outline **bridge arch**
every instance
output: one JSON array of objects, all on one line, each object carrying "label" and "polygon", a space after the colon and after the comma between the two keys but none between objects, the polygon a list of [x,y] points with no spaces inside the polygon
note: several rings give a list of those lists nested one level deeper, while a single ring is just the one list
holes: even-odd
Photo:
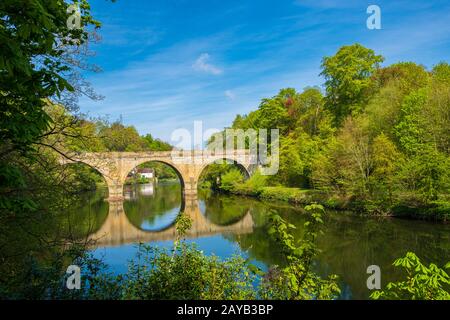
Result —
[{"label": "bridge arch", "polygon": [[[172,164],[166,161],[160,160],[151,160],[143,159],[134,163],[136,166],[127,172],[123,189],[125,215],[129,218],[129,222],[139,229],[143,232],[156,232],[163,231],[173,226],[177,217],[184,209],[184,180],[181,172]],[[127,182],[131,173],[136,174],[138,178],[140,175],[138,168],[153,168],[155,178],[161,179],[163,173],[167,177],[177,179],[176,183],[157,185],[153,183],[155,180],[142,184],[133,184],[129,185]]]},{"label": "bridge arch", "polygon": [[250,178],[251,174],[249,168],[238,160],[230,158],[231,157],[223,157],[219,158],[213,159],[202,164],[201,168],[198,172],[195,180],[198,182],[200,180],[201,176],[205,171],[208,166],[215,164],[219,161],[227,161],[231,162],[228,164],[237,166],[244,175],[245,180],[246,179]]},{"label": "bridge arch", "polygon": [[128,171],[125,170],[125,177],[123,177],[123,181],[125,182],[126,178],[132,170],[133,170],[139,166],[146,163],[159,163],[167,166],[171,168],[176,174],[180,182],[182,195],[184,193],[185,183],[185,178],[182,173],[180,169],[175,164],[170,161],[159,159],[141,159],[134,162],[133,161],[134,166],[130,169],[130,167]]}]

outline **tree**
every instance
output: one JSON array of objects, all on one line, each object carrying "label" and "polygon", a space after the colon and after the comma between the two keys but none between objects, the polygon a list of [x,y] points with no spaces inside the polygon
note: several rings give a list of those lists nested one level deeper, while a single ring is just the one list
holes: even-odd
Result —
[{"label": "tree", "polygon": [[[437,200],[440,194],[447,194],[449,185],[450,184],[448,175],[450,159],[448,155],[448,151],[449,139],[447,135],[448,131],[448,122],[445,120],[449,118],[448,103],[448,97],[444,94],[439,94],[440,98],[436,99],[436,84],[434,83],[429,87],[420,89],[412,92],[405,98],[401,108],[401,116],[399,122],[394,128],[397,138],[402,149],[408,157],[401,169],[401,180],[406,190],[412,191],[426,203],[430,201]],[[438,86],[448,93],[448,88]]]},{"label": "tree", "polygon": [[341,147],[336,154],[338,167],[335,169],[341,172],[342,179],[345,189],[349,195],[355,195],[363,197],[368,197],[368,183],[372,168],[371,147],[367,127],[367,118],[362,117],[354,119],[349,116],[346,120],[337,138]]},{"label": "tree", "polygon": [[397,141],[394,129],[402,116],[401,110],[405,97],[413,92],[426,87],[430,81],[430,76],[424,67],[411,62],[401,62],[377,70],[372,77],[375,84],[371,97],[366,108],[366,113],[370,119],[371,137],[374,138],[378,135],[383,133],[394,141]]},{"label": "tree", "polygon": [[332,130],[329,121],[330,116],[328,111],[324,109],[324,98],[318,87],[308,87],[301,93],[296,96],[295,102],[288,111],[290,116],[294,118],[295,128],[301,128],[312,137],[319,134],[327,135],[330,134]]},{"label": "tree", "polygon": [[357,114],[364,110],[364,106],[368,99],[367,93],[374,83],[370,76],[379,68],[379,64],[385,59],[380,55],[376,55],[374,51],[364,47],[359,44],[353,44],[353,45],[341,47],[334,56],[323,58],[321,75],[325,77],[326,98],[325,99],[327,108],[333,113],[336,125],[341,124],[345,117],[351,114]]},{"label": "tree", "polygon": [[426,91],[422,89],[423,90],[416,91],[405,97],[401,110],[401,118],[399,122],[395,127],[395,132],[401,146],[405,152],[411,155],[417,153],[424,143],[424,128],[421,123],[420,110],[425,106],[427,98]]},{"label": "tree", "polygon": [[450,154],[450,126],[448,125],[450,122],[450,65],[442,63],[433,68],[433,77],[428,92],[428,99],[426,105],[421,111],[421,113],[423,120],[422,122],[425,128],[426,140],[435,144],[438,150],[448,155]]},{"label": "tree", "polygon": [[283,89],[275,96],[269,99],[263,99],[258,109],[257,116],[253,123],[257,127],[255,128],[267,129],[269,130],[278,128],[280,131],[280,133],[286,133],[290,126],[290,118],[288,114],[288,109],[286,104],[286,100],[293,99],[296,93],[294,89],[289,88],[287,89]]},{"label": "tree", "polygon": [[393,82],[397,83],[400,89],[404,94],[408,94],[412,91],[425,87],[429,82],[430,76],[424,66],[411,62],[400,62],[386,67],[377,69],[373,74],[372,79],[375,81],[377,89],[387,86]]},{"label": "tree", "polygon": [[392,205],[394,185],[399,166],[402,160],[402,156],[393,143],[386,135],[380,133],[374,140],[372,144],[373,171],[371,177],[371,185],[372,189],[375,189],[376,197],[384,201],[387,199]]},{"label": "tree", "polygon": [[169,144],[165,142],[158,139],[154,139],[152,135],[148,134],[142,137],[146,145],[146,149],[152,151],[168,151],[172,150],[172,146]]},{"label": "tree", "polygon": [[71,29],[66,26],[70,15],[67,11],[69,5],[66,1],[48,0],[43,1],[11,0],[3,0],[0,4],[0,49],[0,86],[1,90],[0,99],[0,140],[2,144],[2,153],[14,150],[26,151],[48,127],[51,120],[44,110],[47,98],[62,95],[64,91],[74,91],[74,87],[69,82],[68,75],[77,68],[69,63],[67,54],[74,47],[80,47],[89,40],[88,26],[92,25],[97,28],[101,25],[91,17],[89,4],[87,0],[74,1],[80,8],[82,29]]},{"label": "tree", "polygon": [[450,83],[450,64],[444,61],[439,63],[433,67],[432,72],[433,77],[439,81],[447,84],[448,86]]},{"label": "tree", "polygon": [[[54,162],[48,150],[42,150],[44,139],[55,132],[52,119],[47,110],[57,105],[49,101],[61,99],[64,94],[77,95],[76,90],[81,88],[78,77],[72,78],[83,66],[79,63],[84,55],[83,47],[90,41],[90,27],[98,28],[101,24],[92,18],[88,1],[84,0],[72,1],[80,7],[81,29],[72,29],[67,27],[67,21],[71,15],[67,11],[69,5],[66,1],[50,0],[41,1],[33,0],[5,0],[0,2],[0,158],[0,217],[18,214],[33,214],[44,206],[41,201],[42,194],[35,190],[49,186],[48,181],[53,178]],[[46,178],[39,176],[43,171],[47,174]],[[54,149],[54,145],[46,145],[47,149]]]},{"label": "tree", "polygon": [[[69,201],[73,200],[64,188],[62,169],[58,167],[54,153],[55,145],[45,143],[53,139],[52,143],[57,143],[62,139],[61,130],[68,134],[67,127],[73,124],[60,109],[62,105],[52,102],[64,99],[64,95],[75,96],[86,87],[76,74],[85,67],[81,62],[86,55],[83,49],[91,39],[91,31],[101,26],[90,14],[90,8],[87,0],[72,1],[80,7],[81,29],[68,29],[67,22],[71,14],[67,12],[69,2],[54,0],[2,0],[0,4],[0,170],[0,217],[3,237],[0,241],[0,247],[5,249],[5,242],[17,249],[15,242],[29,242],[13,254],[19,257],[9,260],[11,253],[3,249],[0,253],[2,282],[13,272],[20,277],[29,265],[24,259],[28,258],[36,251],[51,250],[57,243],[51,244],[45,239],[49,228],[37,223],[33,226],[25,225],[25,221],[38,217],[42,222],[54,225],[55,216],[64,211]],[[54,114],[64,118],[63,122],[54,124]],[[30,228],[30,236],[26,237],[19,230]],[[61,135],[56,138],[51,135]]]},{"label": "tree", "polygon": [[311,177],[313,188],[324,191],[330,194],[343,194],[343,178],[340,171],[336,169],[339,168],[337,155],[340,148],[339,142],[334,138],[329,141],[327,145],[323,147],[323,151],[314,158],[312,162],[312,170]]},{"label": "tree", "polygon": [[289,136],[285,137],[282,137],[280,141],[280,149],[279,170],[276,176],[272,177],[277,181],[285,185],[290,186],[299,186],[300,180],[303,176],[305,167],[304,159],[301,158],[300,151],[300,147],[298,143],[293,136]]},{"label": "tree", "polygon": [[450,169],[450,158],[437,150],[432,146],[428,145],[424,145],[417,153],[407,158],[406,160],[400,169],[399,178],[405,190],[412,191],[416,199],[420,201],[424,204],[428,204],[431,201],[437,200],[441,194],[445,197],[448,195],[448,191],[450,187],[450,179],[449,175]]},{"label": "tree", "polygon": [[105,146],[108,151],[117,151],[121,152],[130,151],[143,151],[145,148],[145,142],[141,138],[139,134],[136,129],[132,126],[125,126],[119,122],[115,122],[110,126],[106,126],[101,129],[99,134]]}]

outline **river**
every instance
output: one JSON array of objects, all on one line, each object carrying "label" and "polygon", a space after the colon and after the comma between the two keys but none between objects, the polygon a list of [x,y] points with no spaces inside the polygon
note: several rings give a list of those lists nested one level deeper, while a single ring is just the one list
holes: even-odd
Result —
[{"label": "river", "polygon": [[[302,208],[282,203],[268,203],[254,199],[235,196],[219,195],[206,191],[199,192],[198,200],[183,204],[180,184],[172,182],[161,182],[157,184],[148,184],[124,187],[125,202],[104,202],[105,190],[100,190],[88,195],[79,210],[79,224],[85,226],[91,239],[96,239],[96,246],[92,251],[95,257],[102,258],[114,273],[122,273],[127,271],[127,262],[133,258],[137,251],[137,243],[142,242],[161,247],[171,247],[174,236],[174,220],[182,208],[193,218],[193,226],[187,235],[187,241],[196,243],[198,247],[207,254],[214,254],[223,258],[239,253],[251,259],[253,263],[264,269],[271,265],[282,263],[277,246],[267,235],[267,219],[269,210],[274,210],[288,221],[296,226],[295,236],[300,237],[306,216]],[[323,234],[319,238],[317,244],[321,251],[314,264],[315,270],[322,275],[336,274],[340,277],[341,299],[367,299],[370,293],[366,285],[368,265],[380,265],[382,276],[382,286],[401,277],[401,273],[392,267],[393,260],[411,250],[426,262],[433,262],[443,266],[450,258],[450,225],[419,221],[364,216],[352,213],[328,211],[324,218]]]}]

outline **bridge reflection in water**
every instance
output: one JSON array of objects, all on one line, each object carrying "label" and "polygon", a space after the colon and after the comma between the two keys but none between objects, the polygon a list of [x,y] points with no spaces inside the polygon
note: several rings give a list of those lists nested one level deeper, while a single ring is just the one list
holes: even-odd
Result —
[{"label": "bridge reflection in water", "polygon": [[[123,245],[132,243],[174,240],[176,235],[176,229],[174,224],[162,230],[156,231],[145,231],[134,226],[129,220],[124,211],[123,201],[111,201],[109,204],[109,213],[104,223],[98,231],[90,235],[89,239],[95,241],[96,246],[102,247]],[[226,226],[222,226],[211,223],[201,212],[197,198],[190,199],[185,197],[182,207],[185,214],[189,216],[192,220],[192,227],[186,233],[186,238],[195,238],[209,236],[223,233],[244,234],[253,232],[254,222],[249,209],[240,221]]]}]

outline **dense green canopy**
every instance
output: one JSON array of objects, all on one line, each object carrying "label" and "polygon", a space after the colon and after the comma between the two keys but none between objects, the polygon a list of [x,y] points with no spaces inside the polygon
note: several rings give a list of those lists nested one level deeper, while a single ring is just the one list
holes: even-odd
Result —
[{"label": "dense green canopy", "polygon": [[278,174],[269,177],[267,184],[310,189],[326,192],[329,196],[346,199],[362,209],[374,212],[392,213],[393,208],[407,207],[438,206],[443,217],[449,216],[450,160],[449,154],[450,132],[450,65],[446,62],[439,63],[430,70],[412,62],[403,62],[381,67],[383,57],[358,44],[341,47],[334,56],[324,58],[322,64],[322,74],[325,78],[324,88],[309,87],[300,92],[290,88],[280,90],[276,96],[263,99],[257,109],[246,115],[237,115],[231,127],[237,129],[269,129],[278,128],[280,132],[280,166]]}]

